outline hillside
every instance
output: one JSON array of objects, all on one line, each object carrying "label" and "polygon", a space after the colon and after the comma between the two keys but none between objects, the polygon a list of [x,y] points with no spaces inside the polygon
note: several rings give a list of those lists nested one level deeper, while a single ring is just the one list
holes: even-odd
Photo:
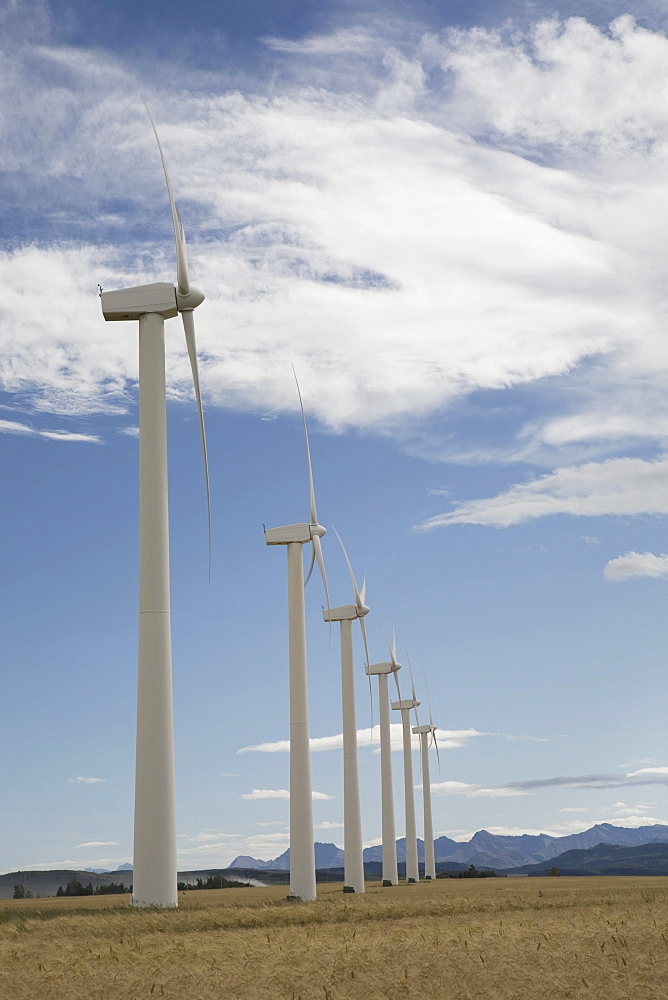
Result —
[{"label": "hillside", "polygon": [[55,896],[60,885],[64,889],[71,880],[78,880],[83,886],[91,883],[94,889],[104,885],[122,883],[129,887],[132,882],[132,871],[112,872],[108,874],[97,874],[88,870],[54,870],[52,871],[24,871],[8,873],[0,876],[0,899],[12,898],[15,885],[22,884],[34,897],[41,896]]},{"label": "hillside", "polygon": [[572,850],[562,853],[548,862],[504,870],[504,874],[525,874],[531,876],[546,875],[553,866],[558,869],[560,875],[582,876],[587,875],[652,875],[663,876],[668,875],[668,843],[653,843],[628,847],[603,843],[585,850]]}]

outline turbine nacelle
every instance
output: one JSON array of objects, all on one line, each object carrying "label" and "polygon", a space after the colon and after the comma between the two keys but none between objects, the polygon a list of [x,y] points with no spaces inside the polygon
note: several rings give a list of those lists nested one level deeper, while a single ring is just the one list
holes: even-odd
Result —
[{"label": "turbine nacelle", "polygon": [[395,672],[402,666],[395,661],[393,662],[384,662],[368,665],[365,668],[367,675],[376,675],[389,674]]},{"label": "turbine nacelle", "polygon": [[169,282],[158,282],[145,285],[100,293],[103,314],[106,321],[124,321],[137,320],[143,315],[153,313],[162,315],[164,319],[173,318],[180,312],[195,310],[204,300],[204,294],[192,285],[187,295],[183,295]]},{"label": "turbine nacelle", "polygon": [[413,698],[411,699],[403,699],[399,701],[390,703],[393,710],[408,710],[416,708],[420,705],[419,701]]},{"label": "turbine nacelle", "polygon": [[323,537],[326,533],[326,529],[319,524],[301,523],[265,529],[265,540],[267,545],[278,545],[294,543],[305,544],[311,542],[314,537]]},{"label": "turbine nacelle", "polygon": [[350,604],[323,610],[323,620],[329,622],[347,620],[354,620],[362,617],[369,613],[369,607]]},{"label": "turbine nacelle", "polygon": [[436,731],[437,726],[432,725],[428,724],[426,725],[420,725],[412,727],[412,734],[430,734]]},{"label": "turbine nacelle", "polygon": [[175,317],[178,313],[176,290],[173,284],[165,282],[159,282],[146,285],[129,287],[125,289],[100,293],[101,304],[104,317],[106,321],[114,321],[137,320],[143,315],[153,313],[162,315],[165,319]]}]

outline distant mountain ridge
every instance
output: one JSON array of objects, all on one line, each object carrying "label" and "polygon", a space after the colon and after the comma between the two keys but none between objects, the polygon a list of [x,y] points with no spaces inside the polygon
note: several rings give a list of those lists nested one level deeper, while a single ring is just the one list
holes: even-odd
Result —
[{"label": "distant mountain ridge", "polygon": [[569,850],[549,861],[507,870],[507,874],[525,874],[531,876],[544,876],[550,874],[551,870],[556,868],[560,875],[570,876],[601,875],[668,875],[668,842],[655,842],[646,844],[627,846],[602,843],[587,849]]},{"label": "distant mountain ridge", "polygon": [[[492,834],[485,830],[477,831],[469,842],[458,842],[444,836],[434,841],[436,862],[453,862],[498,869],[509,869],[549,861],[568,850],[586,850],[601,844],[628,846],[668,842],[668,826],[659,824],[634,828],[619,827],[608,823],[602,823],[580,833],[559,837],[547,834],[510,836]],[[247,856],[238,856],[229,866],[261,870],[289,870],[290,854],[289,849],[275,859],[264,861]],[[319,869],[343,867],[343,851],[334,844],[315,843],[316,866]],[[364,862],[382,861],[382,847],[378,845],[364,850],[363,855]],[[405,861],[405,837],[397,840],[397,857],[400,862]],[[424,843],[418,839],[418,855],[420,860],[424,860]]]}]

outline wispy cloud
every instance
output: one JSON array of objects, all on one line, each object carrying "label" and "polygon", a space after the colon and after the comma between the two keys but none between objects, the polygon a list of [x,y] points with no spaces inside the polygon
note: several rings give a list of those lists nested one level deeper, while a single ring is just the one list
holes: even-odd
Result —
[{"label": "wispy cloud", "polygon": [[511,786],[492,786],[488,787],[452,780],[443,782],[431,783],[432,794],[441,795],[461,795],[472,798],[481,797],[497,798],[516,797],[532,794],[528,790],[524,790]]},{"label": "wispy cloud", "polygon": [[605,578],[614,582],[637,577],[649,577],[656,578],[668,576],[668,554],[656,555],[650,552],[638,553],[634,551],[630,551],[624,555],[614,558],[606,564],[603,571]]},{"label": "wispy cloud", "polygon": [[45,430],[32,427],[26,424],[13,421],[4,420],[0,420],[0,433],[17,434],[28,436],[40,437],[45,439],[64,442],[87,443],[94,443],[98,444],[101,440],[98,435],[85,434],[63,430]]},{"label": "wispy cloud", "polygon": [[99,847],[104,846],[118,846],[120,842],[110,841],[92,841],[90,842],[86,842],[76,845],[79,848]]},{"label": "wispy cloud", "polygon": [[378,42],[365,30],[341,29],[333,33],[325,35],[312,35],[295,41],[281,38],[267,37],[263,39],[264,44],[275,51],[296,54],[319,56],[326,55],[332,55],[337,56],[350,53],[363,54],[369,54],[378,48]]},{"label": "wispy cloud", "polygon": [[[254,789],[249,793],[242,793],[241,798],[245,800],[255,800],[272,799],[289,800],[290,794],[289,790],[285,789]],[[334,798],[331,795],[314,790],[312,793],[313,800],[328,800]]]},{"label": "wispy cloud", "polygon": [[[483,732],[473,728],[453,730],[437,729],[435,734],[440,749],[459,749],[465,747],[469,741],[483,737],[497,737],[509,740],[523,740],[531,742],[549,742],[562,737],[539,737],[528,735]],[[246,746],[235,752],[241,754],[252,752],[265,753],[288,753],[290,748],[288,739]],[[339,733],[331,736],[323,737],[314,737],[310,739],[310,748],[312,752],[320,752],[338,750],[343,748],[343,735]],[[357,730],[358,747],[372,746],[376,750],[380,744],[380,727],[374,727]],[[391,723],[390,728],[391,747],[393,751],[403,751],[403,731],[401,723]],[[419,748],[419,736],[413,736],[413,748]]]},{"label": "wispy cloud", "polygon": [[[436,735],[440,746],[447,749],[463,747],[467,741],[475,737],[487,735],[474,729],[460,730],[443,730],[438,729]],[[251,752],[268,753],[288,753],[290,748],[289,740],[278,740],[244,747],[235,752],[239,754]],[[321,752],[343,749],[343,734],[339,733],[331,736],[323,737],[314,737],[310,739],[310,748],[312,752]],[[378,727],[357,730],[357,742],[360,747],[369,746],[378,747],[380,742],[380,731]],[[390,727],[391,746],[393,750],[403,750],[403,731],[400,723],[392,723]],[[419,737],[414,737],[415,746],[419,747]]]},{"label": "wispy cloud", "polygon": [[456,503],[452,511],[430,518],[417,526],[416,530],[423,531],[454,524],[475,524],[503,528],[550,515],[565,514],[580,516],[668,514],[668,456],[653,461],[627,458],[610,459],[601,463],[592,462],[579,466],[562,468],[525,484],[516,485],[495,497]]},{"label": "wispy cloud", "polygon": [[534,794],[540,790],[552,788],[601,789],[653,784],[668,785],[668,767],[642,768],[624,775],[608,774],[593,774],[581,776],[563,776],[507,783],[503,785],[493,786],[484,786],[454,781],[439,782],[431,785],[432,792],[438,795],[463,795],[469,797],[501,797]]},{"label": "wispy cloud", "polygon": [[77,776],[79,777],[67,779],[69,783],[77,783],[90,784],[103,783],[108,780],[103,778],[97,777],[91,777]]},{"label": "wispy cloud", "polygon": [[237,856],[241,855],[254,857],[259,860],[270,860],[282,854],[289,846],[289,832],[287,828],[279,832],[252,834],[248,837],[241,834],[229,835],[225,838],[213,838],[209,840],[196,838],[197,846],[191,847],[180,846],[178,852],[179,869],[186,870],[207,867],[225,867]]}]

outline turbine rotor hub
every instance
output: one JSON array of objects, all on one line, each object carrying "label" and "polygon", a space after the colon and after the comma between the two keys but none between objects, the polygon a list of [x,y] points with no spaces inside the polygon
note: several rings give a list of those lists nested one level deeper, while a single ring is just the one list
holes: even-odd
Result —
[{"label": "turbine rotor hub", "polygon": [[191,285],[187,294],[183,294],[176,288],[176,299],[179,312],[193,310],[199,306],[205,299],[205,295],[198,289]]}]

